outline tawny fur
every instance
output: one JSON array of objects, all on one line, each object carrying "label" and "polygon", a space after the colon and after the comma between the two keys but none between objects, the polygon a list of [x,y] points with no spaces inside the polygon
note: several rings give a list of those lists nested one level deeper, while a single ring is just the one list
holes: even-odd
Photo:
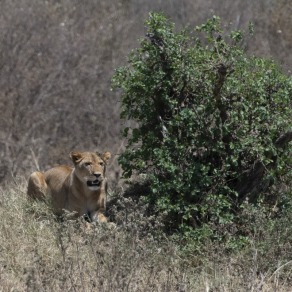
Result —
[{"label": "tawny fur", "polygon": [[105,168],[107,163],[111,156],[110,152],[106,152],[102,155],[91,152],[71,152],[70,155],[75,167],[63,166],[54,167],[45,172],[35,172],[31,174],[28,183],[28,188],[27,195],[34,199],[45,199],[50,201],[55,212],[59,215],[65,210],[72,212],[76,212],[76,215],[80,216],[87,215],[93,221],[106,222],[107,220],[104,214],[106,206],[106,189],[107,185],[105,175]]}]

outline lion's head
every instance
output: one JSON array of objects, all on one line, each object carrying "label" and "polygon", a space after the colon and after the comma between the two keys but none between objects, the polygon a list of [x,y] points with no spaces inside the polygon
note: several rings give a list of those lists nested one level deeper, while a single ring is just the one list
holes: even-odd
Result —
[{"label": "lion's head", "polygon": [[106,165],[109,160],[111,156],[110,152],[106,152],[102,154],[98,153],[89,152],[85,152],[71,151],[70,155],[75,167],[75,173],[79,180],[84,182],[90,190],[98,190],[105,178],[105,171]]}]

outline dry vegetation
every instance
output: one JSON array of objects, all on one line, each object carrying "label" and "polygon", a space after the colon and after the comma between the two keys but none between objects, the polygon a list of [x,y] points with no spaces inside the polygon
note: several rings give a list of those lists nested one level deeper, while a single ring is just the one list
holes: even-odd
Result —
[{"label": "dry vegetation", "polygon": [[115,198],[115,205],[123,208],[113,208],[110,212],[118,223],[115,229],[102,225],[86,229],[83,221],[72,221],[68,219],[62,221],[55,219],[47,206],[40,203],[30,203],[25,195],[27,181],[23,178],[18,178],[11,184],[0,188],[0,210],[1,214],[0,231],[0,291],[196,291],[291,291],[291,258],[292,254],[291,237],[291,225],[276,219],[272,225],[267,224],[260,215],[250,211],[246,219],[254,222],[251,241],[247,248],[231,253],[219,245],[209,243],[197,253],[189,253],[187,249],[178,249],[177,243],[161,234],[154,223],[153,218],[145,216],[146,206],[122,197]]},{"label": "dry vegetation", "polygon": [[[277,219],[267,223],[256,210],[246,214],[248,223],[253,222],[250,228],[252,240],[244,250],[231,253],[219,246],[209,243],[197,255],[180,250],[176,241],[158,232],[160,223],[147,216],[146,206],[129,198],[115,197],[115,205],[109,209],[110,216],[117,222],[116,230],[99,225],[89,231],[85,229],[82,222],[66,220],[62,222],[55,219],[46,205],[28,202],[25,195],[26,179],[29,173],[37,168],[45,169],[60,163],[69,163],[68,153],[73,149],[88,150],[108,150],[117,156],[123,147],[120,131],[118,93],[110,91],[110,81],[114,69],[124,63],[130,50],[138,45],[137,39],[144,34],[143,22],[149,11],[156,10],[165,11],[178,26],[194,26],[201,23],[214,14],[223,18],[225,23],[233,28],[245,27],[249,21],[255,22],[256,36],[245,44],[250,52],[262,56],[270,56],[281,62],[288,73],[292,64],[291,5],[289,0],[232,1],[192,0],[174,1],[135,0],[107,1],[75,1],[2,0],[0,6],[0,161],[0,291],[196,291],[291,291],[292,230],[289,224],[292,214],[287,214],[287,220]],[[112,190],[121,175],[115,157],[109,169]]]}]

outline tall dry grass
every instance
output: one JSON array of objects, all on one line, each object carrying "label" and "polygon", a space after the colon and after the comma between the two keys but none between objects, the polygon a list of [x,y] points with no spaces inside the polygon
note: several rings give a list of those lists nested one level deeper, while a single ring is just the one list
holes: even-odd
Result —
[{"label": "tall dry grass", "polygon": [[193,282],[185,269],[180,269],[180,259],[174,246],[169,241],[159,242],[155,241],[152,235],[140,237],[139,230],[121,226],[113,229],[105,225],[94,226],[90,230],[86,229],[84,222],[67,219],[63,222],[56,220],[47,206],[41,203],[28,201],[25,194],[26,184],[25,179],[15,179],[14,184],[1,189],[0,197],[1,219],[0,227],[1,233],[0,273],[1,291],[117,291],[192,291]]},{"label": "tall dry grass", "polygon": [[63,221],[57,220],[48,206],[42,203],[28,201],[26,194],[26,180],[21,177],[0,188],[0,291],[291,291],[292,254],[291,239],[291,228],[287,219],[276,220],[274,228],[265,221],[264,217],[251,212],[247,217],[255,222],[251,232],[254,236],[249,245],[239,251],[228,251],[218,242],[207,242],[200,252],[179,243],[177,239],[167,238],[153,223],[153,218],[146,217],[145,206],[134,199],[112,194],[111,200],[115,202],[115,206],[123,206],[123,208],[114,208],[110,203],[109,215],[116,220],[118,226],[114,229],[106,225],[97,225],[88,230],[82,220],[72,221],[69,217]]}]

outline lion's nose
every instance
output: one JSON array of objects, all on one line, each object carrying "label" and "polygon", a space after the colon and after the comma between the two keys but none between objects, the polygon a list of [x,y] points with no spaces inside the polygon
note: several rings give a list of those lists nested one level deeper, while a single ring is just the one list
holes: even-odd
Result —
[{"label": "lion's nose", "polygon": [[94,175],[97,179],[98,178],[101,176],[101,173],[97,172],[95,172]]}]

